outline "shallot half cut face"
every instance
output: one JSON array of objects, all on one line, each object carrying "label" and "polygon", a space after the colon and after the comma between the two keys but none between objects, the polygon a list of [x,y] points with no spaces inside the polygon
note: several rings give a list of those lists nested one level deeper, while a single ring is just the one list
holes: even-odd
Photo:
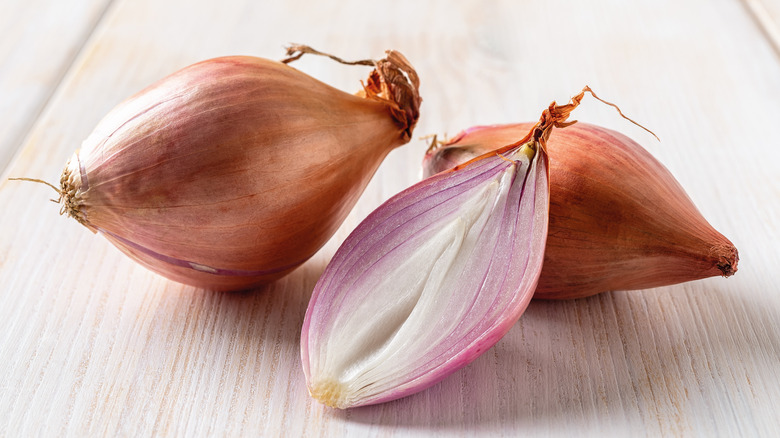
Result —
[{"label": "shallot half cut face", "polygon": [[442,173],[401,192],[374,211],[344,242],[317,283],[304,322],[301,347],[304,371],[311,395],[326,405],[342,408],[379,403],[403,397],[429,387],[470,362],[496,343],[518,319],[530,300],[541,269],[548,216],[547,160],[542,147],[532,140],[499,154],[491,154],[454,171]]}]

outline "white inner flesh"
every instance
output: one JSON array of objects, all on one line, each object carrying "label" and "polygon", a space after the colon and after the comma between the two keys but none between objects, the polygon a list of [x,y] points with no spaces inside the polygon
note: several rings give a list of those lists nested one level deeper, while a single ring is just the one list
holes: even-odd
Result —
[{"label": "white inner flesh", "polygon": [[[401,383],[441,364],[443,352],[451,348],[463,348],[464,337],[476,327],[500,313],[512,296],[484,286],[484,279],[493,264],[493,250],[498,239],[508,239],[512,234],[502,227],[507,198],[518,166],[514,164],[493,180],[463,195],[453,213],[431,224],[377,262],[346,294],[346,302],[333,320],[325,321],[317,343],[319,350],[310,355],[311,375],[313,379],[338,383],[351,401],[364,399],[396,387]],[[527,169],[527,161],[520,167]]]}]

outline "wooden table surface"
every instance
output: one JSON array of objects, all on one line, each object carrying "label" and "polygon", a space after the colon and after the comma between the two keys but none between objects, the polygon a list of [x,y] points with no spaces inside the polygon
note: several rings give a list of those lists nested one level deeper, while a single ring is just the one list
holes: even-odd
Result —
[{"label": "wooden table surface", "polygon": [[[531,1],[452,1],[336,2],[225,0],[3,0],[0,4],[0,382],[0,436],[494,436],[778,436],[780,428],[776,407],[780,402],[780,57],[780,0]],[[509,334],[475,362],[422,393],[382,405],[343,411],[326,408],[308,398],[300,365],[299,340],[301,322],[314,284],[342,240],[375,206],[418,180],[425,142],[417,139],[391,153],[341,229],[315,257],[283,280],[249,293],[217,293],[177,284],[149,272],[74,221],[58,216],[49,187],[6,180],[11,175],[57,180],[65,162],[106,112],[125,98],[168,73],[196,61],[220,55],[243,54],[279,59],[289,42],[304,43],[349,58],[379,57],[389,47],[406,53],[422,78],[423,112],[415,134],[454,133],[471,125],[535,120],[550,100],[564,101],[587,84],[659,135],[660,142],[618,117],[611,109],[587,98],[574,117],[623,132],[637,140],[670,169],[711,224],[736,244],[741,259],[737,275],[642,291],[615,291],[584,299],[561,302],[534,301]],[[302,60],[294,66],[345,91],[356,91],[368,70],[314,58]]]}]

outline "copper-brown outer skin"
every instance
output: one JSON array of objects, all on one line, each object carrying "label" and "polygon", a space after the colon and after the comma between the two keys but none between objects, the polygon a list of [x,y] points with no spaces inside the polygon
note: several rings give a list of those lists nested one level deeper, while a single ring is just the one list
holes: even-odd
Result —
[{"label": "copper-brown outer skin", "polygon": [[[102,232],[118,248],[152,270],[179,282],[215,290],[245,289],[280,278],[311,257],[338,228],[389,151],[407,141],[413,126],[401,126],[392,118],[387,103],[342,92],[284,64],[254,57],[227,57],[205,61],[176,72],[117,106],[100,122],[75,157],[80,167],[79,208],[86,226]],[[197,269],[166,262],[148,252],[198,265]],[[231,275],[207,273],[211,268],[238,273]]]},{"label": "copper-brown outer skin", "polygon": [[[550,165],[550,218],[544,264],[534,299],[567,299],[584,297],[612,290],[630,290],[657,287],[721,275],[730,277],[737,269],[738,255],[735,246],[707,222],[670,172],[641,146],[624,135],[608,129],[583,123],[552,131],[547,143]],[[446,169],[525,137],[535,123],[516,124],[473,128],[427,154],[424,163],[426,176]]]}]

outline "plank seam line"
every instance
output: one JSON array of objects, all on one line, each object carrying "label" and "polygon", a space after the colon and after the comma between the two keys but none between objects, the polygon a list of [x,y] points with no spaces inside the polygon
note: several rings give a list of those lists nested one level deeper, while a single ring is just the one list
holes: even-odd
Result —
[{"label": "plank seam line", "polygon": [[11,144],[16,146],[13,154],[10,159],[0,171],[0,181],[5,181],[8,177],[8,173],[18,159],[22,152],[36,126],[40,121],[42,116],[48,108],[54,97],[61,88],[63,84],[87,45],[92,38],[98,28],[108,14],[109,9],[115,4],[120,2],[113,0],[108,0],[103,8],[96,16],[91,26],[87,27],[85,32],[75,45],[72,54],[63,64],[59,74],[53,82],[53,85],[29,120],[19,136]]},{"label": "plank seam line", "polygon": [[758,25],[764,35],[769,41],[774,50],[776,55],[780,58],[780,23],[775,22],[763,4],[762,0],[742,0],[741,2]]}]

